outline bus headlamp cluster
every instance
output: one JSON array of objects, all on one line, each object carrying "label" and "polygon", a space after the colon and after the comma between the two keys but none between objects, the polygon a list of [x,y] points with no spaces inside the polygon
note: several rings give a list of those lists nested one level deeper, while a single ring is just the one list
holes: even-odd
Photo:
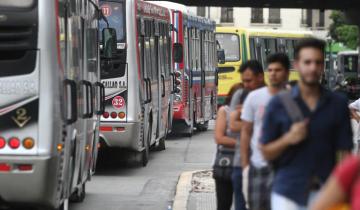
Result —
[{"label": "bus headlamp cluster", "polygon": [[32,138],[28,137],[26,138],[21,142],[19,138],[15,137],[11,137],[7,142],[6,139],[2,137],[0,137],[0,149],[4,149],[7,144],[11,149],[17,149],[22,145],[24,148],[29,150],[33,148],[35,144],[34,140]]},{"label": "bus headlamp cluster", "polygon": [[175,101],[181,101],[181,95],[177,94],[175,94]]}]

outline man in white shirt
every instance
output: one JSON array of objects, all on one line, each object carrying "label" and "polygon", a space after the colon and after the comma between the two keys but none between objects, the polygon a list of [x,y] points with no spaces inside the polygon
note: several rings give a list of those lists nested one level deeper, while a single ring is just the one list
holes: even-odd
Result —
[{"label": "man in white shirt", "polygon": [[263,118],[266,107],[272,96],[276,94],[283,89],[284,89],[287,83],[289,75],[290,63],[288,56],[282,53],[277,53],[269,56],[267,60],[268,68],[267,68],[269,80],[269,86],[261,88],[251,92],[245,101],[241,115],[242,125],[240,143],[241,164],[243,168],[250,167],[249,172],[248,202],[249,204],[250,210],[270,210],[270,201],[271,183],[272,171],[263,157],[261,151],[258,146],[262,128]]},{"label": "man in white shirt", "polygon": [[360,114],[359,116],[360,108],[360,97],[359,99],[353,102],[349,105],[350,112],[351,114],[352,124],[354,136],[354,143],[356,147],[355,146],[355,151],[357,154],[360,150]]}]

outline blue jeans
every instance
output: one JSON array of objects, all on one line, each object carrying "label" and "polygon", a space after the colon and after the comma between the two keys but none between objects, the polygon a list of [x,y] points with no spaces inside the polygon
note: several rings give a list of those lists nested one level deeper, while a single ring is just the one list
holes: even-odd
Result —
[{"label": "blue jeans", "polygon": [[246,210],[246,204],[245,199],[243,194],[242,183],[242,168],[240,167],[234,167],[233,170],[232,175],[232,179],[233,187],[235,198],[235,210]]}]

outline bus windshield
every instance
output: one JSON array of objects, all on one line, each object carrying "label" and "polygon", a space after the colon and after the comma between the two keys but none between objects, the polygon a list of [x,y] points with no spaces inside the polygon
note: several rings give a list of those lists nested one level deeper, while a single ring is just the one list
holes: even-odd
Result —
[{"label": "bus windshield", "polygon": [[344,72],[349,72],[347,73],[353,72],[357,72],[358,66],[358,55],[347,55],[345,56],[344,57]]},{"label": "bus windshield", "polygon": [[219,43],[221,48],[224,49],[225,53],[225,61],[229,62],[233,62],[241,60],[240,59],[240,41],[239,36],[235,34],[223,33],[217,33],[216,36],[216,38]]},{"label": "bus windshield", "polygon": [[[122,43],[125,42],[125,35],[126,31],[125,22],[125,16],[124,3],[120,2],[112,2],[108,1],[110,2],[100,2],[101,8],[104,15],[108,20],[110,27],[114,28],[116,29],[117,37],[117,41]],[[100,31],[101,33],[102,29],[107,27],[107,23],[103,20],[101,21],[100,22]],[[101,40],[101,35],[100,38]]]}]

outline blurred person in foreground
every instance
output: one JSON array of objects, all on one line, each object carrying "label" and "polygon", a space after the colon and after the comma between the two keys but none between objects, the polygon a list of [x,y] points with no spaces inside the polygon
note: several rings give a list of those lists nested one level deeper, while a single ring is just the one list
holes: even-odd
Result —
[{"label": "blurred person in foreground", "polygon": [[311,207],[311,210],[360,210],[360,156],[350,156],[337,166],[317,197]]},{"label": "blurred person in foreground", "polygon": [[235,144],[236,144],[236,138],[237,134],[231,132],[229,128],[229,120],[231,111],[229,105],[232,97],[235,92],[239,89],[243,87],[242,84],[236,84],[232,86],[225,101],[225,104],[219,108],[217,115],[216,123],[215,128],[215,141],[217,145],[217,149],[213,169],[213,178],[215,179],[215,183],[217,200],[217,210],[230,210],[231,208],[233,197],[233,188],[231,178]]},{"label": "blurred person in foreground", "polygon": [[245,101],[241,115],[242,124],[241,127],[240,150],[241,164],[243,168],[249,167],[248,201],[250,210],[270,210],[270,193],[272,177],[272,171],[268,164],[264,159],[258,146],[259,142],[265,109],[268,103],[273,96],[285,88],[289,78],[290,62],[288,56],[282,53],[276,53],[270,55],[267,59],[267,69],[269,81],[269,86],[266,86],[253,91],[249,94]]},{"label": "blurred person in foreground", "polygon": [[291,108],[296,109],[303,116],[295,121],[280,95],[276,96],[270,101],[265,114],[260,147],[265,158],[272,163],[275,173],[272,190],[271,199],[271,204],[272,210],[305,210],[319,189],[328,177],[336,163],[338,157],[351,151],[353,145],[352,140],[352,132],[349,118],[350,114],[347,105],[347,100],[344,96],[328,91],[321,87],[320,83],[320,79],[324,71],[324,64],[325,42],[314,38],[306,38],[298,43],[295,49],[295,58],[294,67],[299,71],[300,77],[299,84],[293,87],[288,94],[289,98],[293,103]]},{"label": "blurred person in foreground", "polygon": [[350,104],[349,107],[351,114],[351,118],[353,121],[354,140],[355,146],[356,144],[355,152],[358,153],[359,153],[360,141],[360,114],[359,116],[360,110],[360,99],[358,99]]},{"label": "blurred person in foreground", "polygon": [[250,90],[251,91],[264,86],[264,72],[262,66],[259,62],[254,60],[250,60],[241,65],[240,69],[241,77],[243,82],[244,88],[240,89],[235,92],[232,98],[230,107],[231,111],[230,120],[230,130],[236,134],[236,140],[235,153],[233,163],[233,167],[232,179],[234,191],[235,205],[235,210],[246,210],[246,204],[245,197],[246,193],[243,193],[244,189],[243,182],[243,177],[240,159],[240,134],[241,122],[240,118],[242,107],[242,103],[245,99]]}]

